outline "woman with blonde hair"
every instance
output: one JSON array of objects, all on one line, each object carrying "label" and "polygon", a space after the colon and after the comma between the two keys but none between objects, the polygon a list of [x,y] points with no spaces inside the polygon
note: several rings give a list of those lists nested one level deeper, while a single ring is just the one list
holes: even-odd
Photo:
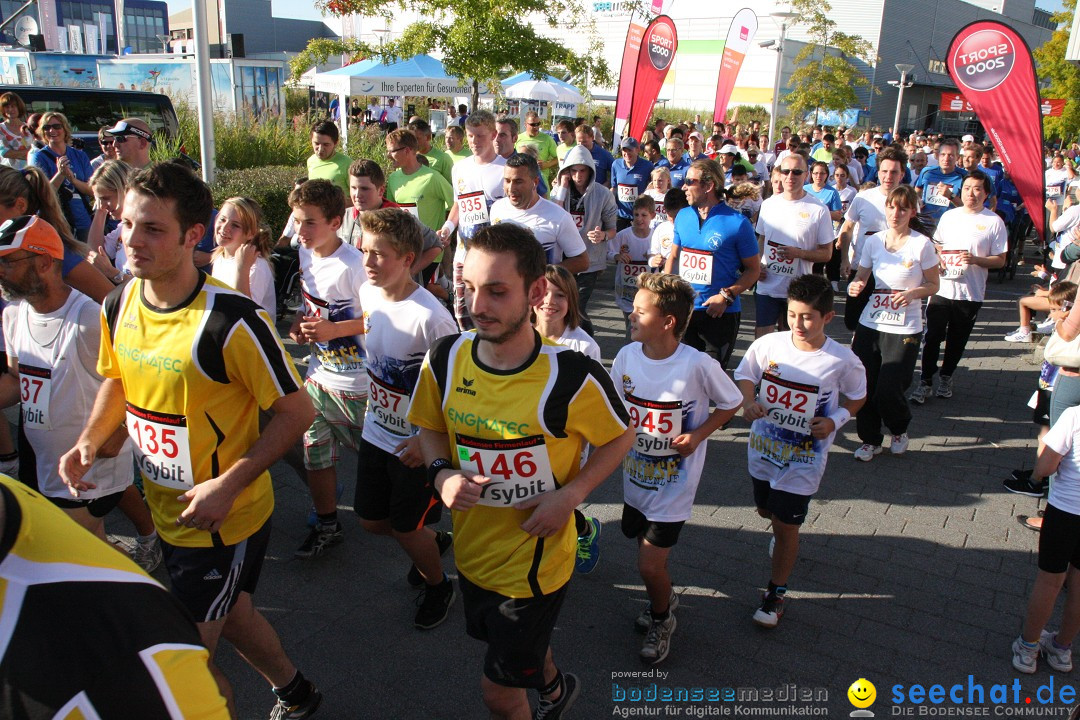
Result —
[{"label": "woman with blonde hair", "polygon": [[273,275],[269,261],[273,246],[272,236],[263,218],[261,209],[257,202],[249,198],[236,196],[225,200],[217,216],[214,229],[216,247],[212,255],[212,276],[251,298],[270,315],[271,320],[276,319],[276,301]]},{"label": "woman with blonde hair", "polygon": [[95,201],[94,215],[88,235],[88,244],[92,249],[86,259],[115,285],[121,284],[131,277],[127,269],[126,252],[120,237],[121,228],[118,223],[112,231],[105,232],[108,219],[119,222],[122,214],[126,182],[133,169],[122,161],[107,161],[100,165],[91,176],[89,181]]},{"label": "woman with blonde hair", "polygon": [[43,114],[37,132],[45,147],[29,152],[28,164],[38,168],[45,172],[60,199],[60,203],[77,239],[85,242],[92,222],[91,213],[82,196],[93,195],[88,181],[92,172],[89,159],[83,151],[71,146],[72,130],[67,118],[59,112],[50,111]]}]

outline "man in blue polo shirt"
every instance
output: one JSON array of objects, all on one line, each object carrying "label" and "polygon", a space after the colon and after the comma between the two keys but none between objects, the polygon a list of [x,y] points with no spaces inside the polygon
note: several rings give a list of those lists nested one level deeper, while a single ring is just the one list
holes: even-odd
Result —
[{"label": "man in blue polo shirt", "polygon": [[759,248],[753,228],[744,216],[724,203],[724,171],[715,160],[696,160],[687,172],[683,188],[690,206],[680,211],[675,219],[673,247],[665,266],[665,272],[678,274],[692,285],[696,293],[694,309],[683,342],[713,356],[725,369],[731,356],[737,336],[741,314],[741,294],[749,289],[758,279],[760,264]]},{"label": "man in blue polo shirt", "polygon": [[671,188],[681,188],[687,171],[692,163],[684,157],[684,146],[682,138],[678,135],[670,137],[665,146],[665,158],[660,160],[656,166],[668,168],[671,178]]},{"label": "man in blue polo shirt", "polygon": [[966,173],[956,165],[960,157],[959,142],[951,137],[940,142],[936,155],[939,166],[925,168],[915,182],[915,188],[921,192],[923,206],[922,213],[932,219],[935,226],[945,211],[961,205],[961,189]]},{"label": "man in blue polo shirt", "polygon": [[616,198],[618,216],[616,229],[620,231],[632,225],[633,206],[638,196],[644,193],[651,179],[653,164],[639,157],[639,143],[635,138],[627,137],[620,142],[621,159],[615,160],[611,167],[611,175],[610,186]]}]

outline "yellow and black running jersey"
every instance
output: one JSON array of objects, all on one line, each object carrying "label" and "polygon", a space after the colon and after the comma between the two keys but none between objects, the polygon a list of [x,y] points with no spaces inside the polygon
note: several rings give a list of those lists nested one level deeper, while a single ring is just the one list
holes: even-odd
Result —
[{"label": "yellow and black running jersey", "polygon": [[230,715],[208,666],[209,655],[191,618],[174,597],[127,558],[83,529],[39,493],[5,476],[0,476],[0,496],[3,502],[0,525],[0,717],[14,719],[100,720],[138,718],[147,720],[184,719],[226,720]]},{"label": "yellow and black running jersey", "polygon": [[629,418],[608,374],[599,363],[578,352],[536,336],[535,353],[519,368],[503,372],[483,366],[476,354],[476,334],[472,331],[442,338],[433,345],[424,362],[409,411],[409,421],[416,425],[449,435],[453,465],[489,477],[479,504],[465,512],[453,512],[456,560],[459,571],[474,584],[509,597],[522,598],[551,593],[566,584],[572,573],[577,542],[572,515],[558,535],[540,539],[523,532],[520,527],[533,510],[516,510],[513,504],[571,482],[579,469],[581,453],[587,442],[600,447],[625,432]]},{"label": "yellow and black running jersey", "polygon": [[[127,405],[126,422],[158,533],[172,545],[207,548],[215,544],[209,532],[174,524],[185,505],[176,498],[195,485],[218,476],[245,455],[258,438],[259,408],[269,408],[278,398],[301,389],[300,379],[266,312],[245,296],[202,274],[194,294],[177,307],[164,310],[151,306],[142,295],[142,280],[136,279],[110,293],[103,306],[102,335],[98,368],[103,377],[122,379]],[[273,494],[269,473],[265,472],[240,493],[219,533],[221,541],[228,545],[239,543],[260,528],[273,512]]]}]

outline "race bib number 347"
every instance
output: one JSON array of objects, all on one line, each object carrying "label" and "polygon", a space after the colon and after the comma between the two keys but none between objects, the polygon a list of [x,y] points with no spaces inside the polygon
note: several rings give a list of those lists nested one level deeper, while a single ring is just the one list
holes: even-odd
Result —
[{"label": "race bib number 347", "polygon": [[481,486],[481,496],[477,504],[498,507],[508,507],[536,496],[556,489],[544,438],[538,435],[506,440],[498,439],[485,439],[456,435],[458,463],[460,468],[491,479]]},{"label": "race bib number 347", "polygon": [[190,455],[188,428],[185,416],[165,414],[142,409],[129,403],[127,407],[126,422],[129,434],[135,445],[135,459],[144,477],[155,484],[182,490],[193,488],[195,481]]}]

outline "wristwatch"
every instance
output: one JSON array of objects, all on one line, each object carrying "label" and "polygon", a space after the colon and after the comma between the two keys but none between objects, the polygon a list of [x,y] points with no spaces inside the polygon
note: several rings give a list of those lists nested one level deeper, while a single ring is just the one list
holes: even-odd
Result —
[{"label": "wristwatch", "polygon": [[449,459],[443,458],[437,458],[427,467],[427,484],[438,491],[435,487],[435,479],[440,471],[447,469],[453,469],[453,464]]}]

